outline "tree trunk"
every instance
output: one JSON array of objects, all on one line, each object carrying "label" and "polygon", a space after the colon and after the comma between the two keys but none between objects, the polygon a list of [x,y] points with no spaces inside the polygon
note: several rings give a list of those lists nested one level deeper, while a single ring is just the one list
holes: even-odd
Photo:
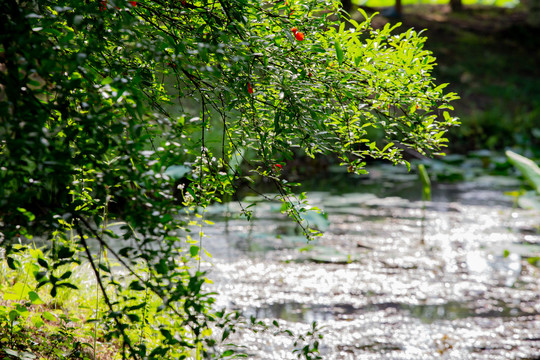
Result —
[{"label": "tree trunk", "polygon": [[463,10],[463,5],[461,0],[450,0],[450,4],[452,12],[459,12]]},{"label": "tree trunk", "polygon": [[401,18],[402,14],[402,1],[400,0],[396,0],[395,6],[396,18]]}]

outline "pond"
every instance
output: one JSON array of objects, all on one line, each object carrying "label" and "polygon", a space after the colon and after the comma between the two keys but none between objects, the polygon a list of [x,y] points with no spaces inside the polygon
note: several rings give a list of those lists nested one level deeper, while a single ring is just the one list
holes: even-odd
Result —
[{"label": "pond", "polygon": [[[314,320],[323,328],[320,348],[323,359],[540,359],[540,271],[527,260],[540,254],[539,213],[513,207],[515,201],[503,191],[519,189],[519,182],[511,178],[487,177],[454,184],[434,184],[432,202],[421,202],[421,189],[415,175],[395,170],[393,176],[387,176],[388,171],[374,169],[368,177],[348,177],[347,187],[355,192],[344,191],[338,184],[322,179],[315,181],[319,186],[308,193],[309,202],[327,212],[327,219],[316,214],[307,219],[324,231],[324,235],[309,243],[300,235],[296,225],[281,214],[279,204],[256,198],[245,199],[243,206],[253,203],[254,221],[228,217],[241,209],[238,203],[210,208],[206,217],[217,223],[205,229],[204,247],[212,254],[209,277],[214,281],[211,289],[218,292],[217,306],[269,321],[278,319],[281,327],[297,331],[307,331]],[[282,333],[277,335],[239,331],[233,341],[243,345],[250,359],[293,359],[291,338]]]}]

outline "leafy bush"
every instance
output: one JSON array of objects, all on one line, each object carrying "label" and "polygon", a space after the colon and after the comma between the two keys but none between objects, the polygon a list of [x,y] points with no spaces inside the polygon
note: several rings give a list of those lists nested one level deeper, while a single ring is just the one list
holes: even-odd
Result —
[{"label": "leafy bush", "polygon": [[[211,202],[222,201],[234,193],[236,182],[264,178],[275,184],[284,205],[282,210],[302,225],[302,202],[291,199],[290,186],[280,175],[281,161],[291,158],[297,148],[310,155],[335,153],[350,172],[362,173],[366,156],[403,163],[402,150],[409,147],[424,154],[436,154],[445,144],[444,131],[459,122],[447,112],[456,94],[443,94],[444,85],[437,86],[430,74],[435,60],[423,47],[425,39],[412,29],[400,34],[391,26],[374,30],[368,17],[362,24],[345,18],[334,1],[185,0],[105,1],[46,0],[27,1],[5,0],[0,28],[0,183],[1,241],[7,252],[6,263],[12,269],[21,269],[17,240],[25,243],[35,235],[46,238],[47,251],[24,273],[32,275],[36,290],[47,290],[53,300],[81,288],[74,279],[74,267],[88,263],[100,296],[94,303],[94,317],[107,341],[117,339],[120,357],[172,359],[234,356],[235,348],[219,346],[212,329],[234,329],[232,318],[215,312],[213,294],[205,292],[205,273],[200,271],[203,235],[192,232],[205,224],[203,208]],[[306,358],[319,349],[315,341],[298,351]],[[385,137],[378,141],[370,137],[372,128]],[[173,178],[179,168],[186,170],[184,179]],[[316,230],[304,229],[305,235],[316,234]]]}]

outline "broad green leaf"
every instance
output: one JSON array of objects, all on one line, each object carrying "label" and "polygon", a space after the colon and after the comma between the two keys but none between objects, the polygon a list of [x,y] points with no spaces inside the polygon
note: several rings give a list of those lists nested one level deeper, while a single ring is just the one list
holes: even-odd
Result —
[{"label": "broad green leaf", "polygon": [[334,43],[336,54],[337,59],[339,64],[341,65],[343,62],[344,54],[340,43],[337,39]]},{"label": "broad green leaf", "polygon": [[113,81],[114,80],[110,77],[105,77],[101,82],[102,85],[108,85],[112,83]]},{"label": "broad green leaf", "polygon": [[8,315],[9,316],[9,320],[12,322],[13,322],[20,316],[19,312],[15,310],[11,310]]},{"label": "broad green leaf", "polygon": [[40,315],[39,314],[35,314],[31,317],[31,321],[33,324],[37,329],[41,328],[44,324],[44,322]]},{"label": "broad green leaf", "polygon": [[182,178],[191,172],[191,167],[183,165],[173,165],[175,166],[171,166],[163,173],[166,175],[175,180],[181,179]]},{"label": "broad green leaf", "polygon": [[18,268],[20,268],[21,264],[18,260],[13,258],[14,257],[9,256],[5,259],[7,260],[8,267],[13,270],[15,270]]},{"label": "broad green leaf", "polygon": [[38,258],[37,261],[39,265],[47,269],[49,268],[49,265],[47,261],[43,258]]},{"label": "broad green leaf", "polygon": [[57,320],[56,316],[53,314],[49,312],[46,311],[41,314],[42,318],[48,321],[52,321],[53,322]]},{"label": "broad green leaf", "polygon": [[522,173],[525,178],[536,191],[540,195],[540,167],[531,160],[523,156],[509,150],[507,150],[506,155],[509,161]]},{"label": "broad green leaf", "polygon": [[193,257],[197,256],[199,253],[199,247],[194,245],[193,244],[190,248],[190,255]]},{"label": "broad green leaf", "polygon": [[33,291],[30,291],[28,294],[29,300],[30,300],[32,304],[38,305],[43,303],[43,301],[42,301],[37,293]]}]

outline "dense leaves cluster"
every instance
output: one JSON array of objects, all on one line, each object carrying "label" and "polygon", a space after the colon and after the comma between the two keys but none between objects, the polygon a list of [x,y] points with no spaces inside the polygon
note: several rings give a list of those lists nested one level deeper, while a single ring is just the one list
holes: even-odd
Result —
[{"label": "dense leaves cluster", "polygon": [[[400,164],[404,147],[430,155],[444,146],[446,129],[458,122],[446,112],[455,95],[445,94],[430,75],[435,60],[423,47],[424,39],[413,29],[399,35],[394,28],[373,29],[368,18],[362,23],[344,19],[334,1],[186,0],[107,1],[51,0],[29,1],[5,0],[0,23],[0,188],[1,239],[9,254],[16,239],[46,234],[50,242],[50,260],[41,259],[36,276],[39,286],[49,286],[53,297],[61,286],[71,288],[70,272],[62,269],[82,256],[91,264],[107,306],[105,313],[108,334],[123,339],[125,357],[155,356],[180,358],[193,352],[206,353],[201,343],[210,344],[208,326],[221,318],[211,314],[212,297],[203,291],[204,275],[192,267],[203,248],[190,234],[193,225],[205,221],[193,211],[231,195],[239,178],[265,177],[275,182],[287,205],[289,188],[279,175],[280,163],[301,151],[311,156],[334,153],[350,171],[362,172],[365,157],[384,158]],[[148,296],[132,297],[131,292],[155,295],[162,303],[154,310],[168,315],[159,318],[153,329],[160,340],[147,346],[143,340]],[[107,261],[96,260],[97,249],[105,250],[130,273],[122,282],[114,275]],[[108,227],[110,219],[121,219],[120,230],[113,233]],[[297,207],[285,207],[298,220]],[[13,257],[8,259],[10,267],[18,267]],[[142,264],[145,273],[133,270]],[[179,172],[187,178],[179,182]]]}]

